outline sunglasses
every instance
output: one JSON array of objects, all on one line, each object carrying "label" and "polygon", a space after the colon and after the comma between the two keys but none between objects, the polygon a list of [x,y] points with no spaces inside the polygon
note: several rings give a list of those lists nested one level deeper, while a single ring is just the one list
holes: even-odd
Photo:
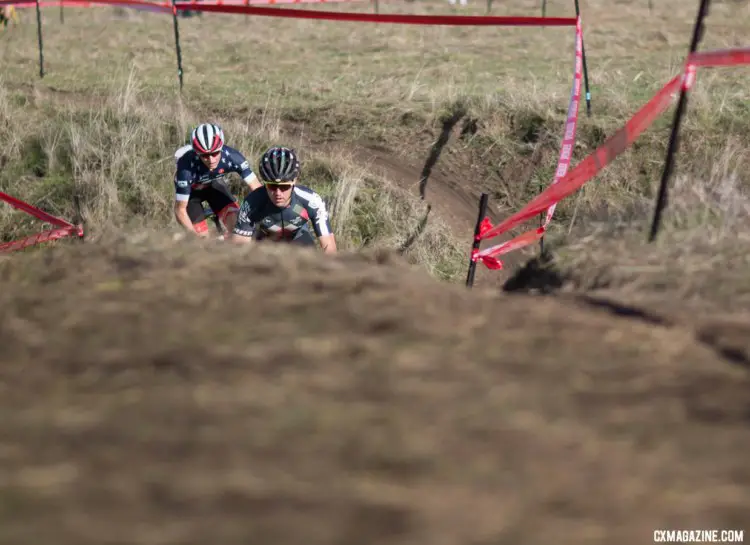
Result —
[{"label": "sunglasses", "polygon": [[221,150],[217,150],[217,151],[210,153],[200,154],[199,153],[200,157],[207,158],[211,157],[212,158],[220,155],[221,154]]},{"label": "sunglasses", "polygon": [[274,191],[285,192],[291,189],[294,184],[284,183],[266,183],[265,185],[269,190]]}]

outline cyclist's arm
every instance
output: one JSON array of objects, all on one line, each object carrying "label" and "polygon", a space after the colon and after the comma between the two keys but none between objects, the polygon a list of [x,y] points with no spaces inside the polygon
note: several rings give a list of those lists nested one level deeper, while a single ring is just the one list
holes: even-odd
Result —
[{"label": "cyclist's arm", "polygon": [[329,216],[324,200],[315,192],[309,200],[308,211],[309,217],[316,235],[321,245],[323,252],[329,254],[337,253],[337,247],[335,238],[330,225]]},{"label": "cyclist's arm", "polygon": [[190,172],[183,170],[176,171],[174,182],[175,188],[174,214],[177,222],[190,232],[196,232],[188,215],[187,210],[188,203],[191,191],[190,181]]},{"label": "cyclist's arm", "polygon": [[250,193],[244,199],[239,212],[238,217],[230,237],[230,241],[242,244],[252,242],[255,233],[256,227],[255,221],[251,217],[251,204],[249,199],[254,193]]},{"label": "cyclist's arm", "polygon": [[332,254],[337,252],[337,248],[334,234],[330,234],[323,236],[319,237],[319,241],[321,245],[323,252],[328,254]]},{"label": "cyclist's arm", "polygon": [[249,163],[244,156],[238,153],[236,159],[237,163],[237,171],[243,180],[249,187],[251,191],[255,190],[262,186],[262,185],[255,174],[250,167]]},{"label": "cyclist's arm", "polygon": [[243,177],[244,182],[249,186],[251,192],[263,186],[258,179],[254,172],[250,172],[248,175]]},{"label": "cyclist's arm", "polygon": [[187,201],[182,201],[176,200],[174,204],[174,213],[175,217],[179,224],[183,226],[187,231],[196,232],[189,217],[187,211]]}]

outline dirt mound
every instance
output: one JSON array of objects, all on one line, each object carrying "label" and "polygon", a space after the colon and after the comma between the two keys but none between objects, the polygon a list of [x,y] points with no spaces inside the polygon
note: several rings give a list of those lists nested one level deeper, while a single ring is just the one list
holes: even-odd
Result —
[{"label": "dirt mound", "polygon": [[0,543],[78,545],[110,543],[151,544],[442,544],[646,543],[659,528],[746,528],[750,489],[747,454],[750,449],[750,390],[746,347],[735,346],[732,358],[711,342],[727,327],[740,345],[747,328],[737,322],[703,328],[678,327],[572,297],[535,297],[461,288],[435,281],[388,254],[335,257],[265,245],[250,248],[161,240],[86,244],[0,259],[0,413]]}]

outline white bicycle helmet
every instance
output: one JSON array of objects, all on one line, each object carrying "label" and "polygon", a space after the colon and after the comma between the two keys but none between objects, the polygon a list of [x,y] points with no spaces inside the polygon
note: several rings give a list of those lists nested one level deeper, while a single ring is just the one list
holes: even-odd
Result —
[{"label": "white bicycle helmet", "polygon": [[193,150],[199,154],[209,154],[214,153],[222,149],[224,145],[224,134],[222,129],[217,125],[209,123],[204,123],[195,128],[191,135],[191,141]]}]

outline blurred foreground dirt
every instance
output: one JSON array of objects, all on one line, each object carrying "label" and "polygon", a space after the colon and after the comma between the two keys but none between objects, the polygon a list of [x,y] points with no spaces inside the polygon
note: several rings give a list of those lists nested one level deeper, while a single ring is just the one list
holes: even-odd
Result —
[{"label": "blurred foreground dirt", "polygon": [[750,503],[750,397],[748,328],[738,319],[680,321],[587,301],[574,294],[551,297],[505,294],[438,283],[387,254],[331,258],[264,245],[249,249],[156,239],[137,244],[120,242],[63,246],[0,260],[0,544],[364,545],[649,544],[656,528],[748,528]]}]

